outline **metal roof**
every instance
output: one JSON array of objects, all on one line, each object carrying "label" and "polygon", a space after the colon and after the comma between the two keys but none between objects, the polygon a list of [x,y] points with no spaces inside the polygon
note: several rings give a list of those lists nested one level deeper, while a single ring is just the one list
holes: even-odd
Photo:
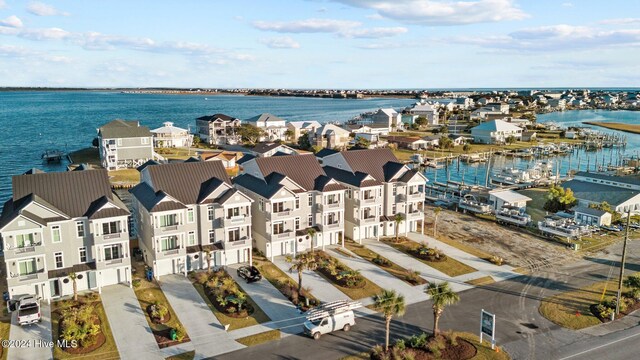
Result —
[{"label": "metal roof", "polygon": [[98,129],[99,135],[103,138],[125,138],[148,137],[152,136],[151,132],[148,127],[144,126],[140,126],[138,121],[131,121],[116,119],[104,125]]},{"label": "metal roof", "polygon": [[569,188],[573,191],[574,195],[577,199],[596,203],[600,203],[605,201],[611,205],[615,206],[619,205],[640,194],[640,191],[613,186],[589,182],[577,180],[574,179],[566,182],[560,185],[565,189]]},{"label": "metal roof", "polygon": [[405,166],[400,163],[391,150],[387,148],[381,149],[366,149],[345,151],[340,153],[343,157],[351,169],[355,172],[360,172],[369,174],[377,180],[383,182],[387,182]]},{"label": "metal roof", "polygon": [[288,177],[303,188],[308,191],[315,189],[316,181],[318,177],[326,175],[324,171],[314,156],[305,154],[306,155],[296,155],[272,157],[260,158],[256,158],[255,160],[263,176],[266,177],[273,173],[278,173]]},{"label": "metal roof", "polygon": [[353,186],[360,187],[367,187],[381,185],[381,182],[372,178],[368,174],[360,172],[353,173],[348,171],[336,168],[329,166],[325,166],[324,169],[328,176],[340,182],[348,184]]}]

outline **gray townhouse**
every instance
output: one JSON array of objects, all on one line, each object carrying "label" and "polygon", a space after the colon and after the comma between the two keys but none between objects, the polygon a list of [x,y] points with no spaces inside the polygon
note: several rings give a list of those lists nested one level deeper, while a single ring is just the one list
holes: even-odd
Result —
[{"label": "gray townhouse", "polygon": [[69,276],[73,272],[77,277],[76,284],[79,291],[90,289],[100,291],[105,286],[127,282],[131,287],[131,266],[129,249],[128,210],[122,201],[112,192],[106,169],[49,173],[30,172],[26,174],[12,177],[12,197],[4,204],[0,224],[0,231],[4,252],[4,264],[10,298],[26,295],[35,295],[47,301],[73,293],[73,283]]},{"label": "gray townhouse", "polygon": [[325,172],[347,188],[346,226],[345,233],[354,240],[395,235],[395,215],[401,213],[405,219],[399,226],[398,231],[405,234],[410,231],[416,231],[424,219],[423,205],[425,197],[424,191],[427,179],[423,174],[399,162],[389,148],[377,149],[351,150],[326,155],[322,159]]},{"label": "gray townhouse", "polygon": [[98,129],[98,142],[100,158],[102,166],[108,170],[115,170],[129,168],[135,168],[154,158],[153,137],[151,132],[147,126],[140,126],[139,121],[132,121],[117,119],[104,125]]},{"label": "gray townhouse", "polygon": [[252,234],[251,207],[253,200],[233,187],[221,161],[196,161],[190,162],[163,164],[149,164],[141,169],[141,182],[129,191],[133,194],[133,212],[141,250],[146,264],[152,267],[156,278],[169,274],[185,274],[189,271],[207,268],[209,263],[212,268],[238,263],[251,262]]},{"label": "gray townhouse", "polygon": [[237,129],[241,124],[241,120],[218,112],[217,114],[204,116],[197,118],[196,121],[197,134],[203,142],[214,145],[236,144],[240,143],[240,137],[237,133]]},{"label": "gray townhouse", "polygon": [[[251,208],[253,223],[253,236],[255,247],[270,258],[282,255],[293,255],[314,248],[341,243],[344,238],[344,213],[345,187],[328,177],[312,154],[305,155],[288,155],[251,159],[243,164],[243,173],[234,179],[234,186],[254,200]],[[313,234],[308,230],[313,229]]]}]

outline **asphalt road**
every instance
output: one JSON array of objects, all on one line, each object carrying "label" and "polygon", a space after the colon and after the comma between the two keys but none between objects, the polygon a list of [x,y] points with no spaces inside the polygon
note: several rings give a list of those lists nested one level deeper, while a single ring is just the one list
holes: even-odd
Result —
[{"label": "asphalt road", "polygon": [[[478,332],[480,311],[484,309],[496,314],[497,344],[509,352],[513,359],[559,359],[579,353],[571,359],[600,358],[613,359],[629,359],[640,350],[639,337],[626,338],[639,332],[638,327],[602,337],[593,337],[582,332],[566,330],[544,319],[538,312],[540,300],[557,293],[576,289],[593,282],[605,280],[611,274],[617,277],[621,245],[609,249],[610,253],[584,259],[572,265],[544,270],[498,283],[473,289],[460,293],[461,302],[446,309],[440,323],[441,329],[453,329],[457,331]],[[280,340],[222,355],[218,359],[338,359],[347,355],[369,350],[373,345],[384,342],[384,320],[378,315],[355,319],[357,323],[348,334],[341,331],[326,335],[316,341],[301,335],[294,335]],[[409,336],[423,331],[431,333],[433,318],[430,301],[409,306],[404,317],[391,321],[391,339]],[[630,242],[627,261],[627,273],[640,271],[640,242]],[[611,341],[619,341],[613,347],[605,345]],[[623,350],[618,344],[629,346]],[[588,350],[600,346],[592,351]]]}]

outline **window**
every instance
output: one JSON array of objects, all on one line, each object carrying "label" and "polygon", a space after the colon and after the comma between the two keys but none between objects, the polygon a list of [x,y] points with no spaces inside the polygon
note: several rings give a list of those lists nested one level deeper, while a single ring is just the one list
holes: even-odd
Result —
[{"label": "window", "polygon": [[240,232],[239,228],[233,228],[235,229],[230,229],[228,233],[228,240],[231,241],[231,242],[240,240]]},{"label": "window", "polygon": [[365,190],[364,193],[364,197],[362,198],[367,199],[371,199],[373,198],[372,193],[372,191],[370,190]]},{"label": "window", "polygon": [[392,188],[392,195],[395,196],[397,195],[397,186],[395,183]]},{"label": "window", "polygon": [[313,214],[309,214],[308,217],[308,225],[309,227],[313,226]]},{"label": "window", "polygon": [[234,217],[240,216],[240,208],[238,207],[234,208],[231,208],[227,209],[228,218],[230,219]]},{"label": "window", "polygon": [[272,204],[272,212],[275,213],[286,211],[284,209],[284,202],[278,202]]},{"label": "window", "polygon": [[62,268],[64,267],[63,260],[63,253],[61,252],[58,252],[54,253],[54,258],[55,268],[58,269]]},{"label": "window", "polygon": [[274,223],[273,226],[273,234],[281,234],[285,232],[284,229],[284,224],[281,222],[277,223]]},{"label": "window", "polygon": [[80,263],[86,263],[87,261],[87,252],[86,247],[80,247],[79,250],[79,257]]},{"label": "window", "polygon": [[112,234],[116,234],[120,232],[120,222],[116,221],[112,222],[104,223],[102,225],[102,234],[105,235]]},{"label": "window", "polygon": [[104,260],[111,260],[120,258],[120,245],[115,244],[117,245],[111,245],[105,246],[104,251]]},{"label": "window", "polygon": [[258,207],[260,211],[263,211],[264,209],[264,202],[261,198],[258,204]]},{"label": "window", "polygon": [[189,223],[193,223],[194,221],[194,209],[188,209],[187,212],[187,222]]},{"label": "window", "polygon": [[19,275],[25,275],[32,274],[37,272],[36,263],[36,258],[26,260],[22,261],[19,262]]},{"label": "window", "polygon": [[166,215],[163,215],[159,216],[159,219],[160,227],[163,227],[174,226],[178,225],[178,221],[177,214],[170,214]]},{"label": "window", "polygon": [[81,238],[85,236],[84,224],[82,221],[78,221],[77,223],[76,221],[77,237],[80,238]]},{"label": "window", "polygon": [[337,224],[338,222],[338,215],[337,217],[336,213],[329,213],[327,217],[327,224],[329,225],[333,224]]},{"label": "window", "polygon": [[60,227],[59,225],[55,225],[51,227],[52,231],[52,241],[53,243],[57,243],[61,242],[61,236]]},{"label": "window", "polygon": [[191,246],[196,245],[195,231],[190,231],[189,233],[188,231],[187,242],[188,246]]},{"label": "window", "polygon": [[207,210],[208,212],[208,219],[209,221],[213,221],[214,217],[214,208],[211,206],[209,206]]},{"label": "window", "polygon": [[372,209],[370,208],[365,208],[363,212],[363,218],[365,219],[369,219],[374,217],[374,214],[372,214]]},{"label": "window", "polygon": [[295,226],[295,230],[299,230],[300,228],[300,218],[298,217],[296,217],[294,221]]},{"label": "window", "polygon": [[330,194],[332,195],[328,195],[326,199],[328,205],[329,204],[336,204],[338,203],[338,199],[336,195],[337,194]]},{"label": "window", "polygon": [[16,241],[17,247],[21,247],[19,248],[31,246],[34,242],[34,234],[21,234],[16,236]]},{"label": "window", "polygon": [[209,235],[209,239],[210,243],[214,243],[215,241],[215,231],[212,229],[210,229],[208,233]]},{"label": "window", "polygon": [[311,194],[309,194],[308,199],[308,206],[313,206],[313,195]]},{"label": "window", "polygon": [[297,196],[295,199],[295,209],[299,209],[300,207],[300,200]]},{"label": "window", "polygon": [[143,138],[142,139],[142,144],[146,144],[145,145],[149,143],[149,139],[145,137]]},{"label": "window", "polygon": [[117,139],[117,145],[120,146],[122,145],[122,139]]},{"label": "window", "polygon": [[395,215],[396,213],[396,204],[393,204],[392,207],[392,215]]}]

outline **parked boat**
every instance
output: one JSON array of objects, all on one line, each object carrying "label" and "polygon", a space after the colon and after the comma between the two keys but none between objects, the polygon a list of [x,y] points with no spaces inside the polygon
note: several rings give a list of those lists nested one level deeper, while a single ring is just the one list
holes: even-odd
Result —
[{"label": "parked boat", "polygon": [[558,236],[570,239],[576,239],[591,232],[588,226],[577,224],[573,219],[569,219],[556,217],[547,217],[543,220],[538,222],[538,229],[547,237]]},{"label": "parked boat", "polygon": [[526,213],[524,209],[516,207],[510,206],[505,206],[495,213],[497,223],[503,223],[510,224],[518,226],[527,226],[531,221],[531,217]]},{"label": "parked boat", "polygon": [[491,209],[490,205],[479,201],[474,196],[470,194],[466,194],[459,200],[458,207],[465,210],[475,213],[482,214],[490,213]]}]

